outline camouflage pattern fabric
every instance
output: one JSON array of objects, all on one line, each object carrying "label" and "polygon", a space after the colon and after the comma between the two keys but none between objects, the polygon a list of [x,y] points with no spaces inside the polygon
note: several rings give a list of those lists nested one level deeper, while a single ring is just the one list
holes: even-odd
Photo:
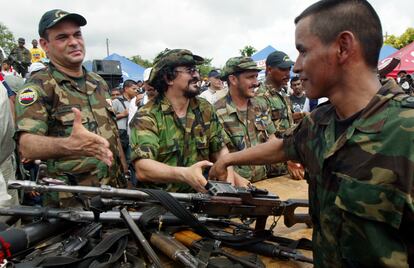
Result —
[{"label": "camouflage pattern fabric", "polygon": [[227,61],[223,69],[223,71],[221,77],[222,80],[226,80],[229,75],[250,70],[255,71],[261,71],[262,69],[258,67],[256,62],[251,59],[253,58],[248,57],[240,56],[238,57],[233,57],[227,60]]},{"label": "camouflage pattern fabric", "polygon": [[106,100],[110,98],[107,85],[103,79],[95,73],[88,72],[84,68],[85,78],[84,87],[80,87],[70,78],[59,71],[50,63],[48,68],[40,71],[27,81],[16,97],[16,110],[17,132],[26,132],[38,135],[56,137],[68,137],[72,130],[74,115],[70,108],[75,107],[81,111],[83,126],[90,131],[99,135],[108,140],[115,159],[111,169],[104,163],[93,157],[66,157],[58,159],[48,159],[47,163],[49,175],[68,181],[68,177],[63,173],[70,173],[76,176],[78,182],[82,184],[83,181],[94,183],[110,184],[116,186],[121,186],[116,179],[120,177],[120,170],[119,149],[117,143],[118,137],[115,116],[110,105]]},{"label": "camouflage pattern fabric", "polygon": [[205,61],[201,56],[195,55],[190,51],[186,49],[166,49],[158,55],[154,60],[154,64],[152,68],[148,82],[151,85],[159,73],[164,67],[169,66],[178,66],[197,65],[201,64]]},{"label": "camouflage pattern fabric", "polygon": [[[215,105],[217,115],[223,127],[223,133],[224,140],[230,152],[240,151],[245,149],[267,141],[270,135],[274,134],[276,130],[270,118],[270,110],[267,105],[266,101],[262,98],[253,98],[249,100],[247,111],[247,118],[244,118],[237,109],[229,93],[226,96],[218,100]],[[236,172],[243,177],[253,182],[257,182],[266,178],[266,167],[257,165],[258,166],[234,166]]]},{"label": "camouflage pattern fabric", "polygon": [[15,61],[22,62],[26,67],[30,65],[31,63],[31,56],[30,51],[26,48],[17,46],[10,52],[10,56],[12,56]]},{"label": "camouflage pattern fabric", "polygon": [[284,149],[288,158],[302,162],[307,172],[309,187],[310,211],[313,222],[313,252],[315,267],[409,267],[407,260],[409,256],[413,262],[414,252],[414,239],[412,229],[414,225],[414,206],[413,199],[414,187],[414,98],[404,94],[394,81],[390,81],[384,85],[361,113],[345,131],[335,141],[335,123],[336,113],[334,107],[330,104],[323,105],[302,120],[292,133],[286,133],[284,141]]},{"label": "camouflage pattern fabric", "polygon": [[[262,97],[267,101],[269,106],[271,109],[271,114],[272,120],[276,128],[275,136],[281,139],[286,131],[293,126],[293,118],[291,108],[290,99],[283,93],[279,91],[269,84],[267,83],[262,83],[259,89],[258,88],[257,96]],[[268,173],[267,176],[270,177],[275,177],[287,174],[288,172],[287,165],[284,161],[283,163],[278,163],[267,166]]]},{"label": "camouflage pattern fabric", "polygon": [[266,99],[271,109],[271,116],[276,128],[276,136],[280,138],[283,137],[283,133],[288,129],[293,126],[293,119],[292,112],[290,108],[291,106],[289,98],[281,92],[276,89],[271,85],[267,83],[262,83],[258,91],[257,95]]},{"label": "camouflage pattern fabric", "polygon": [[[219,151],[223,148],[224,144],[222,136],[222,128],[213,107],[205,100],[197,97],[190,100],[186,116],[185,127],[180,121],[167,98],[163,96],[160,96],[154,100],[149,102],[138,110],[130,123],[131,133],[130,137],[131,149],[131,161],[142,159],[151,159],[172,166],[179,166],[188,167],[201,160],[210,160],[209,155]],[[189,185],[181,183],[160,184],[148,183],[141,183],[138,187],[147,187],[163,189],[168,191],[177,192],[188,192],[193,191]]]}]

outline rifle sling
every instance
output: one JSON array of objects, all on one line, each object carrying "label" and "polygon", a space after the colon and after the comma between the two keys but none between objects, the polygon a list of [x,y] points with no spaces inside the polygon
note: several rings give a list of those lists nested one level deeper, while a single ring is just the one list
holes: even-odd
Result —
[{"label": "rifle sling", "polygon": [[257,243],[265,240],[270,234],[269,232],[261,232],[260,235],[252,237],[248,237],[241,235],[227,235],[216,233],[214,233],[203,224],[192,214],[177,200],[169,193],[161,190],[155,189],[138,189],[144,192],[160,202],[166,209],[186,223],[192,228],[197,231],[200,235],[221,241],[225,244],[231,246],[244,246]]}]

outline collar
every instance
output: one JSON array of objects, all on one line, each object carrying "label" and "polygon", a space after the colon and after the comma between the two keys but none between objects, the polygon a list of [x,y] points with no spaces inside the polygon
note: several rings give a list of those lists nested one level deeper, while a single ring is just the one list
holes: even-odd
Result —
[{"label": "collar", "polygon": [[[71,83],[73,87],[77,88],[79,90],[77,86],[77,83],[67,75],[64,73],[60,71],[54,66],[52,62],[49,62],[48,66],[50,74],[51,74],[58,84],[62,84],[63,82],[67,82]],[[84,72],[86,90],[88,94],[90,94],[94,92],[97,87],[97,85],[96,78],[92,76],[91,72],[90,72],[83,66],[82,65],[83,74]]]},{"label": "collar", "polygon": [[[175,113],[171,103],[170,102],[167,97],[166,98],[164,94],[162,97],[160,101],[161,111],[165,114]],[[199,102],[196,97],[190,99],[189,107],[191,110],[195,110],[199,105]],[[187,109],[188,111],[188,108]]]},{"label": "collar", "polygon": [[[392,99],[396,96],[404,93],[393,80],[389,80],[382,86],[376,94],[370,101],[366,107],[362,111],[360,117],[355,120],[350,128],[358,130],[365,133],[380,133],[386,121],[387,113],[383,112],[385,107],[391,99]],[[335,118],[335,109],[333,105],[329,103],[325,104],[327,105],[323,105],[316,110],[314,118],[315,122],[320,125],[329,125]]]}]

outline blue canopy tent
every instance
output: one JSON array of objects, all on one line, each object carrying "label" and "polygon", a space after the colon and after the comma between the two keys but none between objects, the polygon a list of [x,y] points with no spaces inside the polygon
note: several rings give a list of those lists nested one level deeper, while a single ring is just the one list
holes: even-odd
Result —
[{"label": "blue canopy tent", "polygon": [[142,80],[143,80],[143,73],[145,69],[145,68],[131,61],[125,57],[115,53],[114,53],[103,59],[106,60],[115,60],[120,62],[121,64],[123,80],[131,79],[135,81]]},{"label": "blue canopy tent", "polygon": [[381,61],[390,55],[396,52],[399,49],[397,49],[390,45],[383,45],[380,51],[379,60],[380,61]]},{"label": "blue canopy tent", "polygon": [[[265,64],[267,56],[270,54],[275,51],[277,51],[275,48],[269,45],[268,46],[257,52],[250,57],[257,63],[258,67],[265,69],[266,63]],[[263,80],[265,76],[265,72],[264,70],[260,72],[259,73],[259,80]],[[292,70],[290,71],[290,75],[291,77],[295,76],[295,72],[294,74]]]}]

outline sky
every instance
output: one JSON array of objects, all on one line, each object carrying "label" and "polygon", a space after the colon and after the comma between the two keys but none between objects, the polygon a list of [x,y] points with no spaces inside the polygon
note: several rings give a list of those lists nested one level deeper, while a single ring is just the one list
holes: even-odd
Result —
[{"label": "sky", "polygon": [[[260,50],[269,45],[288,54],[294,60],[297,56],[294,41],[294,18],[315,1],[307,0],[289,0],[285,1],[275,0],[177,0],[173,1],[161,0],[121,0],[115,1],[99,0],[20,0],[8,1],[2,0],[0,21],[12,31],[16,39],[23,36],[26,40],[26,47],[31,49],[31,40],[38,37],[38,23],[44,12],[57,8],[83,15],[89,22],[82,29],[87,51],[85,60],[101,59],[107,56],[106,39],[109,39],[109,53],[116,53],[128,57],[139,54],[145,59],[152,60],[158,53],[166,48],[186,48],[201,56],[213,59],[212,64],[220,69],[228,58],[240,55],[239,50],[248,44]],[[376,10],[381,18],[384,34],[400,35],[409,27],[414,27],[414,0],[389,1],[391,0],[371,0],[370,2]]]}]

